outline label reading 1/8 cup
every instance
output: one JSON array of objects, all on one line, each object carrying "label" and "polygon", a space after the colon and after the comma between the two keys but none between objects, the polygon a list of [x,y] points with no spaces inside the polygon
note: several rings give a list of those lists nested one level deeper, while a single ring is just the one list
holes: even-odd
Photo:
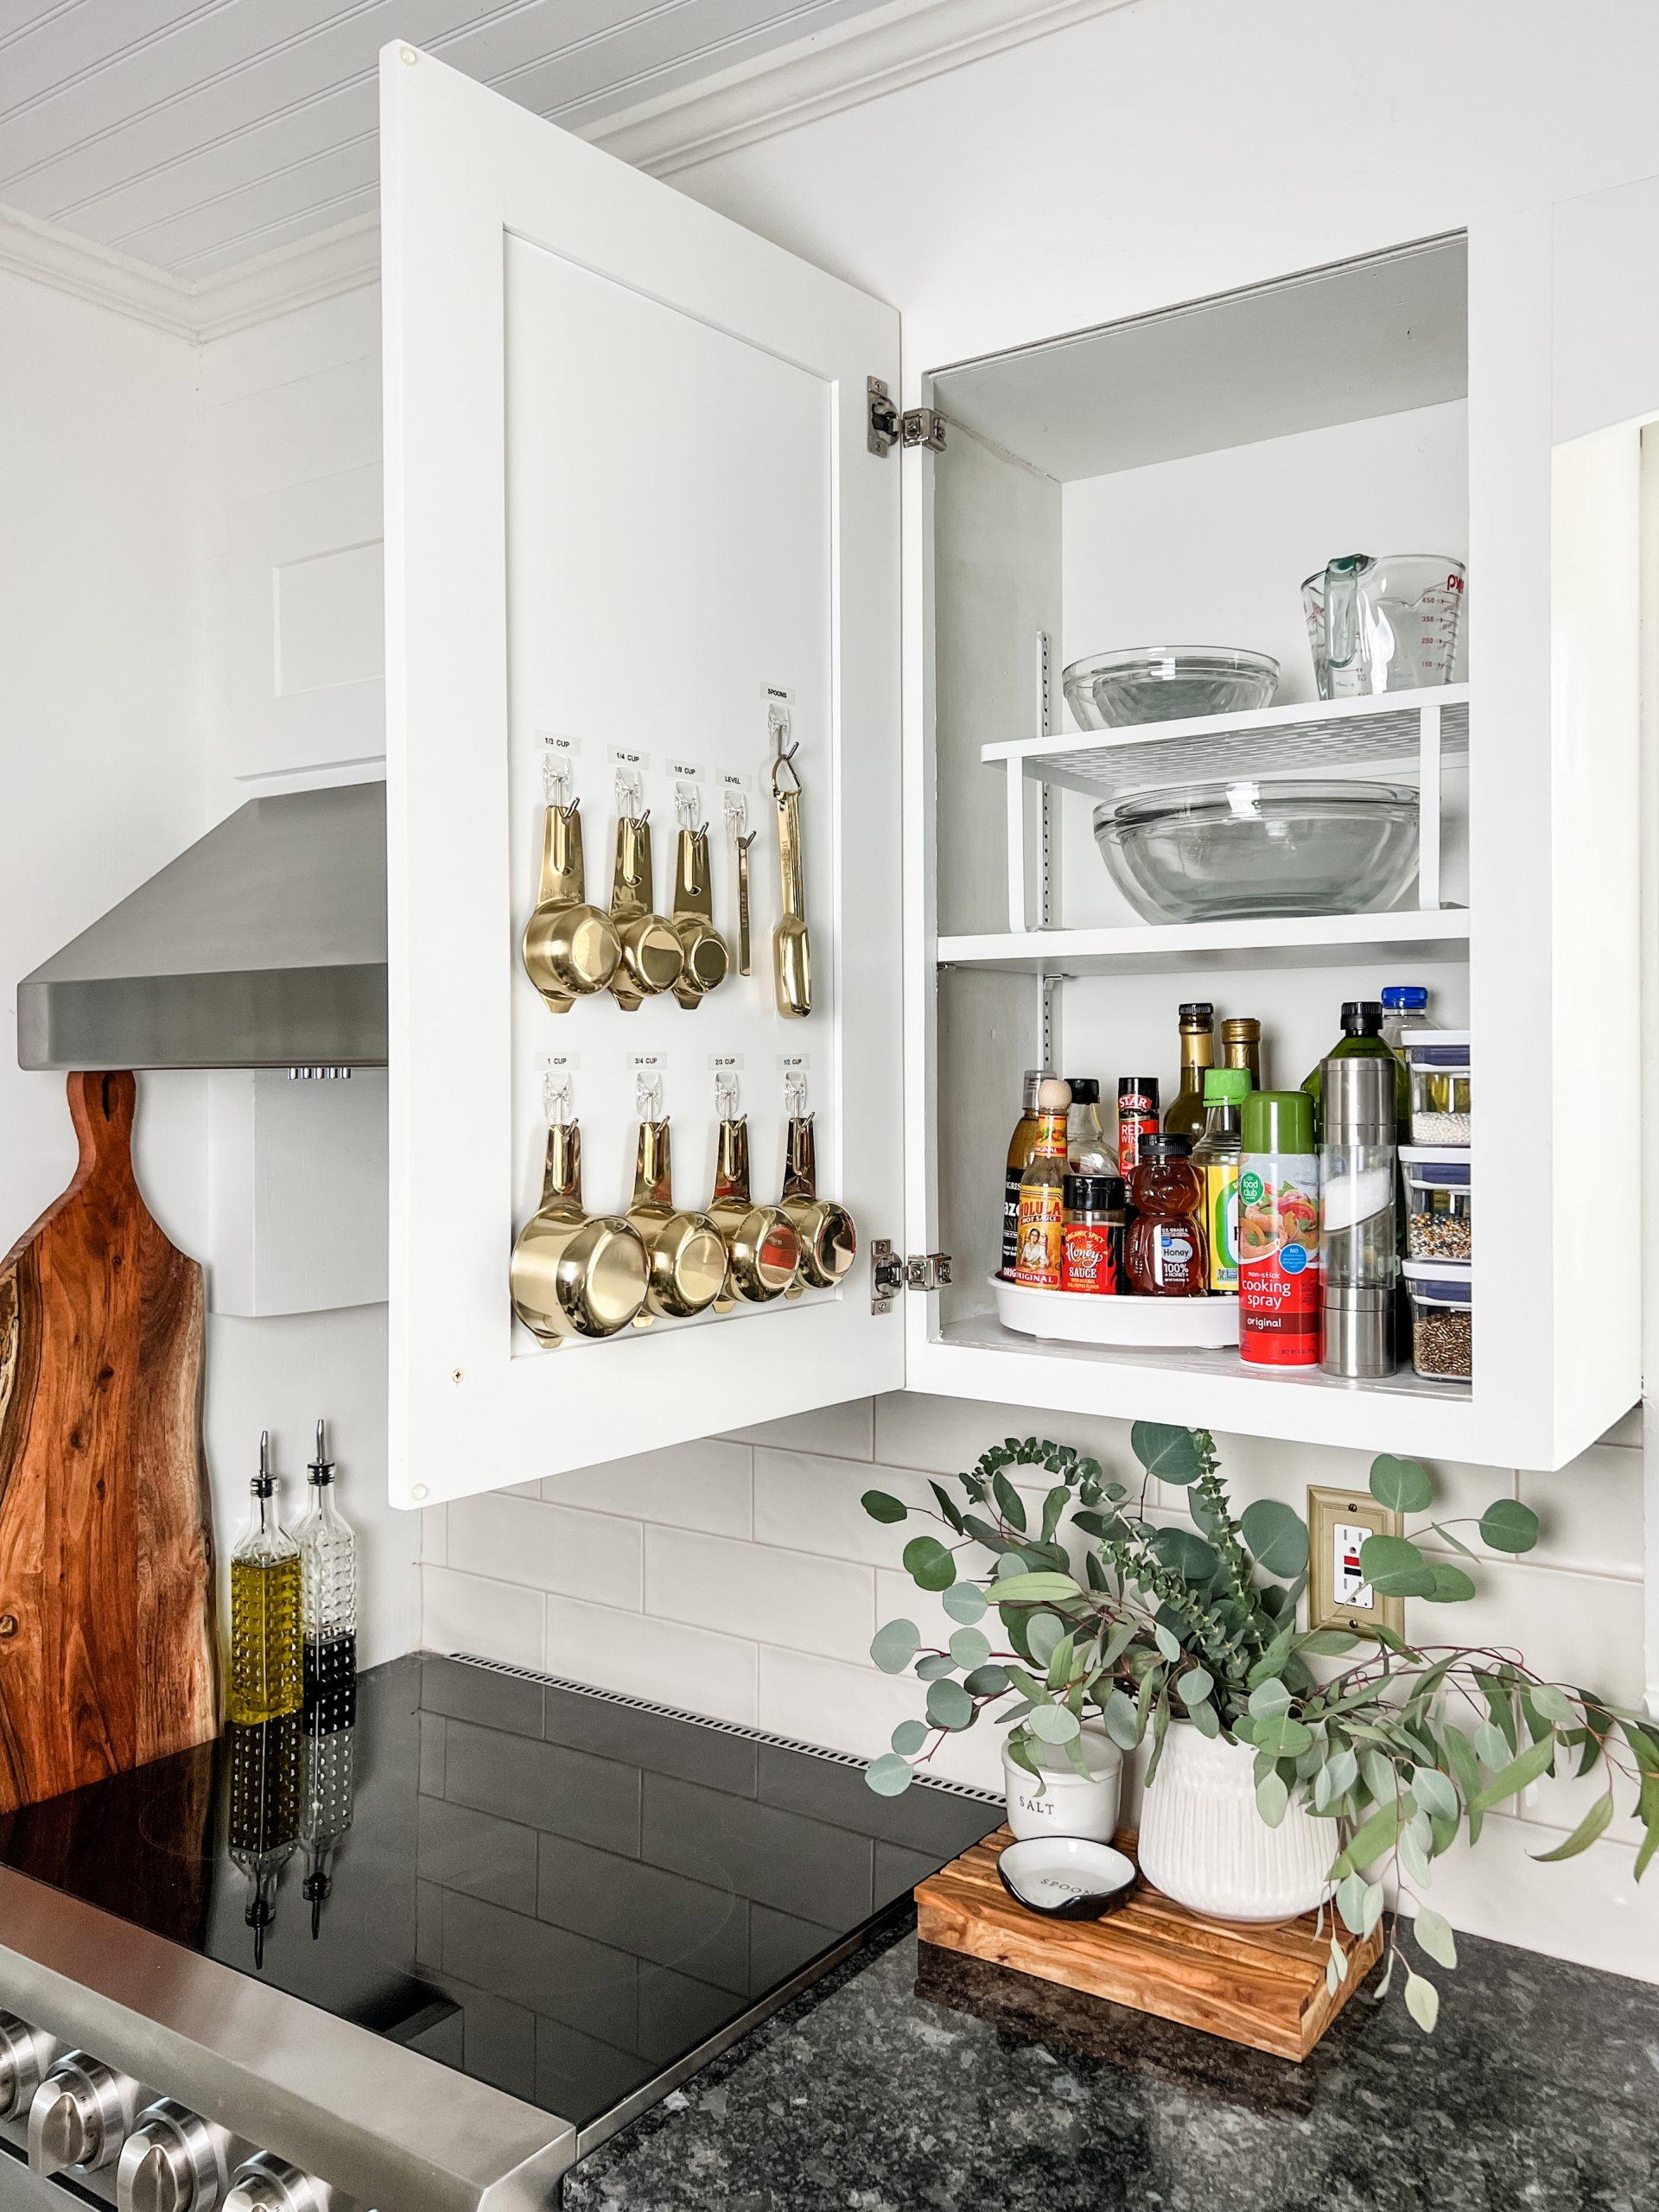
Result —
[{"label": "label reading 1/8 cup", "polygon": [[670,778],[676,780],[700,784],[708,779],[706,766],[702,763],[678,758],[671,758],[665,761],[665,771]]}]

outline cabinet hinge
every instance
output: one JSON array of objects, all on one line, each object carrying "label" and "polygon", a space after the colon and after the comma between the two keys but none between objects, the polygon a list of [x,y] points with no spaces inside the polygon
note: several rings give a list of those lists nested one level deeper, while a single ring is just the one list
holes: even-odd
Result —
[{"label": "cabinet hinge", "polygon": [[873,1240],[871,1247],[872,1313],[887,1314],[901,1289],[930,1293],[952,1282],[951,1255],[940,1253],[900,1255],[888,1239]]},{"label": "cabinet hinge", "polygon": [[885,454],[896,444],[936,451],[945,450],[946,420],[931,409],[920,408],[900,411],[892,398],[886,383],[872,376],[867,378],[868,408],[868,447],[872,454]]}]

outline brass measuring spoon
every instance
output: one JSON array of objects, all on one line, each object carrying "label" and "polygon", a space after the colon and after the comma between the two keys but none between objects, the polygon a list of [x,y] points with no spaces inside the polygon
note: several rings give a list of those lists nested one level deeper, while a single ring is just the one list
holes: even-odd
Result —
[{"label": "brass measuring spoon", "polygon": [[671,989],[679,982],[685,957],[672,923],[652,911],[654,881],[649,814],[626,804],[628,793],[619,778],[619,812],[610,911],[620,939],[620,958],[609,984],[613,995],[625,1011],[636,1011],[645,998]]},{"label": "brass measuring spoon", "polygon": [[747,830],[747,802],[742,792],[728,789],[725,795],[726,820],[732,846],[737,911],[737,971],[740,976],[748,976],[752,971],[750,892],[750,852],[757,833]]},{"label": "brass measuring spoon", "polygon": [[544,1345],[556,1350],[568,1337],[608,1338],[642,1317],[650,1278],[647,1249],[633,1224],[620,1216],[588,1215],[582,1205],[580,1123],[571,1120],[552,1122],[549,1127],[542,1200],[516,1239],[511,1263],[511,1290],[515,1313]]},{"label": "brass measuring spoon", "polygon": [[613,976],[621,956],[621,944],[610,917],[586,901],[582,833],[577,798],[566,804],[552,803],[546,807],[539,896],[523,937],[522,957],[525,971],[550,1008],[556,1013],[567,1012],[575,999],[603,989]]},{"label": "brass measuring spoon", "polygon": [[718,1229],[706,1214],[677,1209],[673,1198],[669,1118],[661,1114],[639,1122],[633,1197],[626,1217],[644,1242],[650,1262],[646,1303],[651,1313],[672,1318],[699,1314],[713,1304],[723,1287],[727,1269],[727,1249]]},{"label": "brass measuring spoon", "polygon": [[672,925],[683,954],[683,968],[674,994],[682,1006],[691,1009],[727,978],[731,959],[726,942],[713,925],[708,828],[683,806],[678,836]]},{"label": "brass measuring spoon", "polygon": [[810,940],[805,916],[800,817],[801,784],[792,762],[799,747],[785,747],[790,722],[783,709],[773,709],[772,724],[776,747],[772,766],[772,787],[777,807],[780,879],[780,915],[772,935],[777,1011],[785,1017],[801,1018],[810,1014],[812,1004]]}]

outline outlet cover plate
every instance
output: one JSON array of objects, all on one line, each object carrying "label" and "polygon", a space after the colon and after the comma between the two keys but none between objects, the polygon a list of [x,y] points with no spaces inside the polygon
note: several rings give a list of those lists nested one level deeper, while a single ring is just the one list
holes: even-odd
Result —
[{"label": "outlet cover plate", "polygon": [[1404,1633],[1404,1600],[1378,1596],[1369,1588],[1359,1571],[1358,1554],[1361,1545],[1370,1535],[1402,1535],[1402,1516],[1361,1491],[1310,1486],[1307,1492],[1307,1518],[1310,1542],[1308,1621],[1310,1628],[1335,1628],[1372,1632],[1378,1624],[1402,1637]]}]

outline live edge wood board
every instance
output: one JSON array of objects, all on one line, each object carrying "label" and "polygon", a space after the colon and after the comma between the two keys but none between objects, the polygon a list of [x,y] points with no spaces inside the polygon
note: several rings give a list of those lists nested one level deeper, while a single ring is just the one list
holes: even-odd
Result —
[{"label": "live edge wood board", "polygon": [[[920,1885],[916,1891],[919,1939],[1296,2062],[1306,2057],[1376,1963],[1383,1945],[1381,1927],[1362,1942],[1328,1912],[1322,1930],[1314,1914],[1280,1926],[1251,1927],[1205,1920],[1139,1882],[1124,1906],[1097,1922],[1054,1920],[1024,1910],[1007,1894],[996,1871],[996,1859],[1013,1837],[1005,1826]],[[1348,1972],[1333,1997],[1326,1988],[1325,1969],[1332,1931],[1348,1960]],[[1115,1840],[1133,1857],[1136,1837],[1124,1831]]]},{"label": "live edge wood board", "polygon": [[0,1813],[204,1741],[217,1726],[210,1508],[200,1431],[205,1299],[201,1268],[174,1247],[146,1209],[135,1181],[130,1147],[137,1089],[131,1073],[71,1073],[67,1090],[80,1156],[71,1185],[0,1262]]}]

